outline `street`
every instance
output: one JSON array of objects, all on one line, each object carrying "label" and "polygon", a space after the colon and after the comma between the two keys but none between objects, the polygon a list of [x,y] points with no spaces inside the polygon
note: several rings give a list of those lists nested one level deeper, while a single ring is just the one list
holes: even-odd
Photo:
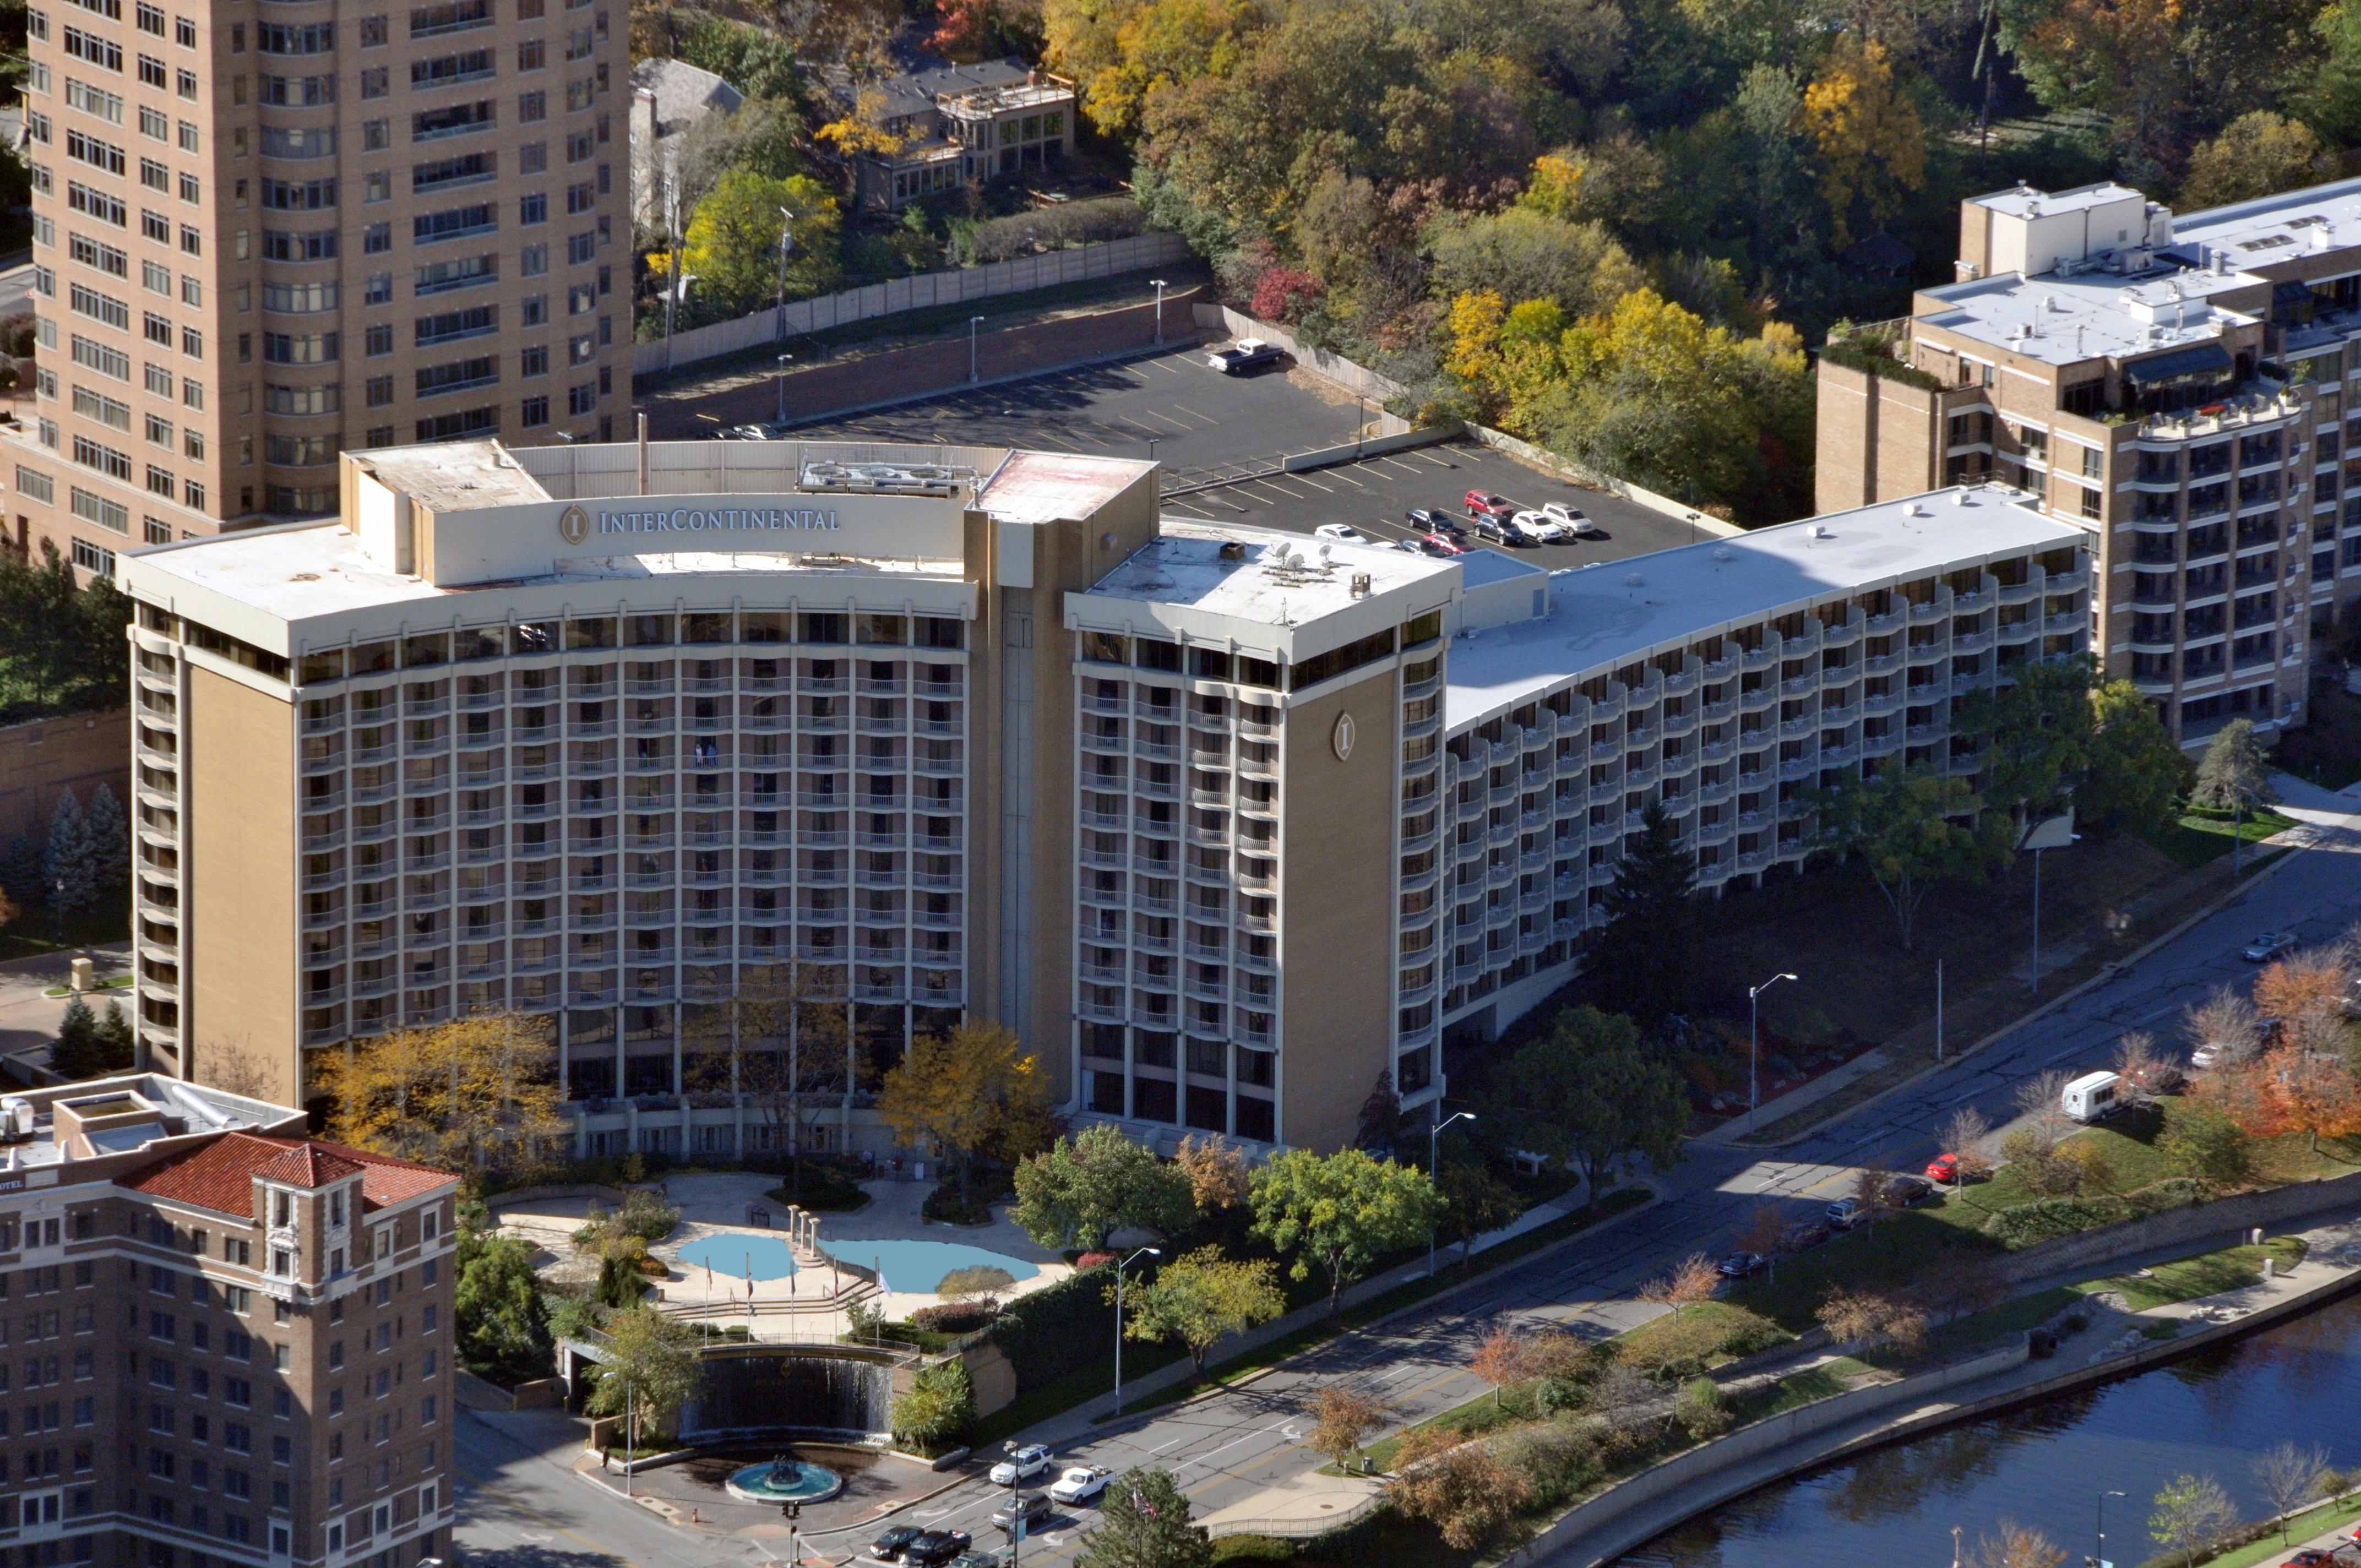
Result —
[{"label": "street", "polygon": [[[1961,1104],[1973,1104],[2000,1127],[2014,1118],[2014,1086],[2050,1068],[2103,1067],[2119,1034],[2147,1029],[2175,1048],[2180,1011],[2219,984],[2252,979],[2237,950],[2257,930],[2292,929],[2307,946],[2339,937],[2361,916],[2361,823],[2353,802],[2281,779],[2290,812],[2311,825],[2312,842],[2264,880],[2136,965],[1952,1068],[1846,1115],[1771,1157],[1705,1145],[1656,1180],[1664,1200],[1645,1212],[1536,1258],[1526,1267],[1410,1311],[1376,1333],[1349,1333],[1239,1388],[1087,1430],[1069,1417],[1036,1436],[1053,1443],[1060,1464],[1159,1465],[1174,1471],[1200,1519],[1326,1463],[1310,1449],[1312,1396],[1335,1383],[1380,1398],[1404,1425],[1466,1401],[1488,1387],[1465,1369],[1479,1343],[1501,1321],[1545,1321],[1590,1337],[1618,1332],[1658,1310],[1634,1299],[1635,1288],[1688,1252],[1727,1250],[1734,1234],[1765,1201],[1793,1203],[1796,1218],[1841,1193],[1865,1163],[1911,1170],[1938,1151],[1934,1130]],[[470,1418],[459,1452],[467,1477],[458,1540],[470,1559],[507,1568],[551,1568],[607,1559],[638,1568],[757,1561],[740,1543],[694,1539],[595,1490]],[[980,1548],[1005,1545],[985,1518],[1006,1495],[977,1476],[917,1505],[901,1521],[970,1530]],[[1024,1544],[1024,1563],[1071,1563],[1092,1510],[1063,1511],[1054,1530]],[[840,1561],[876,1534],[874,1523],[807,1540]]]}]

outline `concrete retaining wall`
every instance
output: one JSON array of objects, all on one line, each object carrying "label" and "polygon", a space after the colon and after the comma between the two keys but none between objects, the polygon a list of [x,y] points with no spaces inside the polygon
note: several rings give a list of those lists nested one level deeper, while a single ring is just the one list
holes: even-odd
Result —
[{"label": "concrete retaining wall", "polygon": [[632,369],[634,376],[658,374],[710,358],[862,320],[1178,264],[1189,256],[1187,245],[1176,233],[1151,231],[1137,236],[974,267],[930,272],[789,303],[783,312],[773,308],[633,346]]},{"label": "concrete retaining wall", "polygon": [[2095,1266],[2132,1254],[2209,1240],[2259,1226],[2267,1228],[2328,1210],[2361,1206],[2361,1173],[2329,1179],[2239,1194],[2028,1246],[1997,1262],[1998,1274],[2011,1283]]},{"label": "concrete retaining wall", "polygon": [[[1462,428],[1456,423],[1416,429],[1404,429],[1400,432],[1288,455],[1283,460],[1283,471],[1292,473],[1317,470],[1389,453],[1437,444],[1458,438]],[[1405,422],[1388,415],[1394,423]]]}]

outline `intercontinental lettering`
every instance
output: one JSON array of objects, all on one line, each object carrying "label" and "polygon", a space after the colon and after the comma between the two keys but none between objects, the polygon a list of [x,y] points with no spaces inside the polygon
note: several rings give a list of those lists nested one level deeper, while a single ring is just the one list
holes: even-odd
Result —
[{"label": "intercontinental lettering", "polygon": [[831,509],[732,509],[598,512],[597,530],[600,534],[706,532],[832,532],[840,529],[837,512]]}]

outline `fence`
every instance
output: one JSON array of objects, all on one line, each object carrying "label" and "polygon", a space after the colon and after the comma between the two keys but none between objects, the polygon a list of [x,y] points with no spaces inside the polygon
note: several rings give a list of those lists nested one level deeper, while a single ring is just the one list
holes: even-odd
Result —
[{"label": "fence", "polygon": [[[1220,331],[1234,338],[1254,337],[1276,345],[1300,365],[1355,392],[1378,401],[1408,398],[1410,389],[1400,383],[1340,356],[1300,343],[1285,327],[1259,321],[1242,313],[1217,304],[1199,303],[1194,308],[1198,323],[1210,331]],[[1410,428],[1406,422],[1395,421],[1402,431]],[[1389,426],[1383,433],[1397,433]]]},{"label": "fence", "polygon": [[1166,231],[1151,231],[1137,236],[974,267],[927,273],[789,303],[783,312],[772,308],[633,346],[633,375],[645,376],[797,335],[884,316],[1148,269],[1180,262],[1190,254],[1180,236]]}]

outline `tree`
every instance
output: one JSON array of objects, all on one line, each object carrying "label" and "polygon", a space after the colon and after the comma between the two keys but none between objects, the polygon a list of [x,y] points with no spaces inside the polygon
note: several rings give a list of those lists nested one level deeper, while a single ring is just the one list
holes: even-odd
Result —
[{"label": "tree", "polygon": [[2336,178],[2336,162],[2309,126],[2267,110],[2254,110],[2232,121],[2219,135],[2193,148],[2175,206],[2185,211],[2233,203]]},{"label": "tree", "polygon": [[1840,855],[1858,855],[1895,916],[1905,952],[1912,950],[1917,910],[1937,883],[1943,880],[1978,881],[2006,861],[2014,848],[2013,826],[2004,816],[1979,813],[1980,803],[1966,781],[1924,764],[1906,768],[1888,767],[1873,776],[1846,782],[1813,796],[1822,846]]},{"label": "tree", "polygon": [[1984,1176],[1991,1171],[1991,1159],[1982,1147],[1992,1128],[1988,1119],[1972,1106],[1961,1106],[1947,1120],[1939,1138],[1943,1151],[1953,1155],[1957,1162],[1958,1186]]},{"label": "tree", "polygon": [[1804,89],[1799,123],[1817,147],[1822,170],[1821,187],[1832,218],[1832,245],[1848,245],[1850,221],[1858,213],[1881,226],[1898,214],[1908,194],[1921,189],[1926,178],[1927,129],[1914,99],[1901,88],[1883,46],[1873,39],[1859,43],[1847,35],[1830,52],[1820,74]]},{"label": "tree", "polygon": [[1438,1216],[1438,1201],[1433,1181],[1416,1168],[1376,1160],[1359,1148],[1348,1148],[1325,1157],[1301,1148],[1280,1152],[1254,1173],[1250,1191],[1255,1233],[1279,1252],[1295,1254],[1290,1277],[1308,1280],[1316,1269],[1327,1277],[1332,1315],[1340,1309],[1341,1289],[1365,1273],[1379,1255],[1413,1245],[1426,1237]]},{"label": "tree", "polygon": [[1470,1362],[1470,1371],[1492,1387],[1497,1406],[1503,1387],[1523,1382],[1536,1374],[1536,1357],[1529,1336],[1506,1327],[1496,1327],[1487,1337]]},{"label": "tree", "polygon": [[2190,797],[2192,806],[2217,811],[2232,811],[2243,817],[2278,801],[2270,781],[2268,762],[2255,736],[2253,722],[2243,718],[2233,719],[2213,738],[2199,765]]},{"label": "tree", "polygon": [[2154,1509],[2148,1522],[2152,1538],[2168,1550],[2181,1554],[2185,1568],[2193,1568],[2200,1552],[2238,1523],[2238,1511],[2224,1489],[2211,1475],[2202,1476],[2182,1473],[2165,1485],[2155,1496]]},{"label": "tree", "polygon": [[[840,215],[835,196],[817,181],[802,174],[781,180],[741,166],[724,172],[697,204],[683,240],[683,270],[700,279],[705,309],[720,317],[750,313],[779,298],[783,284],[788,297],[800,298],[823,291],[836,278]],[[780,251],[783,223],[790,235],[791,247],[783,269]]]},{"label": "tree", "polygon": [[2070,1553],[2051,1541],[2041,1530],[2004,1519],[1995,1536],[1980,1536],[1970,1561],[1973,1568],[2061,1568]]},{"label": "tree", "polygon": [[2191,765],[2157,715],[2155,707],[2130,680],[2117,679],[2096,684],[2089,693],[2093,722],[2083,775],[2074,793],[2078,819],[2087,831],[2137,832],[2165,825],[2171,817],[2175,799],[2189,788]]},{"label": "tree", "polygon": [[2095,712],[2090,698],[2091,663],[2086,658],[2036,660],[2013,667],[2013,685],[1970,699],[1957,727],[1975,738],[1983,760],[1983,805],[2008,810],[2023,822],[2054,814],[2077,797],[2075,788],[2087,759],[2095,731]]},{"label": "tree", "polygon": [[2020,1082],[2012,1092],[2013,1104],[2024,1121],[2023,1130],[2038,1135],[2045,1148],[2053,1147],[2068,1132],[2071,1124],[2063,1109],[2062,1093],[2071,1076],[2063,1069],[2049,1069]]},{"label": "tree", "polygon": [[1677,1159],[1688,1101],[1674,1070],[1643,1048],[1631,1019],[1581,1005],[1561,1012],[1550,1034],[1521,1047],[1500,1069],[1484,1113],[1484,1123],[1510,1146],[1548,1155],[1582,1171],[1594,1196],[1604,1190],[1609,1164],[1626,1153],[1644,1154],[1661,1169]]},{"label": "tree", "polygon": [[1445,1239],[1457,1242],[1462,1246],[1464,1264],[1471,1255],[1473,1238],[1510,1223],[1523,1212],[1525,1205],[1516,1192],[1496,1178],[1479,1161],[1450,1158],[1447,1152],[1436,1175],[1442,1213],[1441,1231]]},{"label": "tree", "polygon": [[82,996],[77,993],[70,998],[49,1051],[49,1069],[71,1080],[92,1076],[96,1070],[97,1044],[95,1016]]},{"label": "tree", "polygon": [[94,878],[101,894],[126,885],[130,869],[129,831],[125,815],[108,783],[102,781],[94,787],[84,817],[84,828],[93,859]]},{"label": "tree", "polygon": [[1913,1303],[1877,1291],[1837,1287],[1830,1289],[1815,1316],[1836,1341],[1866,1351],[1887,1345],[1914,1346],[1923,1340],[1927,1327],[1925,1311]]},{"label": "tree", "polygon": [[2337,1014],[2350,984],[2350,969],[2341,948],[2326,947],[2300,952],[2270,963],[2257,977],[2253,989],[2254,1008],[2262,1015],[2290,1028],[2310,1016]]},{"label": "tree", "polygon": [[93,576],[87,588],[77,588],[73,567],[46,538],[35,557],[11,551],[0,554],[0,722],[122,706],[126,628],[130,618],[131,603],[105,576]]},{"label": "tree", "polygon": [[1429,1427],[1407,1435],[1397,1453],[1386,1497],[1399,1514],[1436,1524],[1445,1543],[1459,1552],[1475,1551],[1496,1535],[1524,1506],[1531,1495],[1531,1483],[1521,1472],[1510,1466],[1485,1443],[1466,1442],[1456,1432]]},{"label": "tree", "polygon": [[1709,1376],[1700,1376],[1685,1382],[1675,1398],[1672,1413],[1673,1420],[1687,1431],[1692,1438],[1703,1442],[1728,1429],[1733,1418],[1725,1402],[1719,1386]]},{"label": "tree", "polygon": [[1191,1524],[1191,1503],[1169,1470],[1133,1468],[1112,1479],[1104,1493],[1095,1529],[1086,1537],[1076,1560],[1078,1568],[1211,1568],[1213,1547],[1202,1528]]},{"label": "tree", "polygon": [[[1177,1339],[1188,1352],[1198,1376],[1204,1376],[1206,1352],[1221,1339],[1274,1321],[1286,1310],[1286,1297],[1277,1283],[1277,1265],[1270,1259],[1225,1259],[1218,1246],[1208,1245],[1162,1266],[1149,1283],[1127,1294],[1130,1315],[1125,1326],[1126,1336],[1149,1343]],[[1114,1287],[1108,1287],[1108,1300],[1114,1300]]]},{"label": "tree", "polygon": [[627,1416],[626,1448],[635,1450],[640,1431],[670,1432],[667,1421],[676,1418],[680,1406],[696,1394],[703,1377],[693,1329],[645,1305],[635,1305],[609,1315],[605,1325],[604,1360],[596,1365],[595,1382],[584,1408],[592,1416]]},{"label": "tree", "polygon": [[2292,1042],[2271,1050],[2263,1062],[2260,1089],[2276,1131],[2301,1131],[2307,1135],[2311,1150],[2316,1154],[2322,1136],[2339,1137],[2361,1131],[2361,1085],[2345,1060]]},{"label": "tree", "polygon": [[1403,1135],[1403,1119],[1391,1066],[1380,1068],[1358,1114],[1355,1146],[1380,1156],[1389,1154]]},{"label": "tree", "polygon": [[19,907],[38,902],[46,894],[43,839],[28,831],[14,835],[0,852],[0,889]]},{"label": "tree", "polygon": [[1060,1136],[1048,1151],[1024,1160],[1014,1173],[1018,1202],[1013,1217],[1044,1248],[1097,1250],[1116,1230],[1138,1228],[1167,1235],[1185,1227],[1193,1216],[1194,1204],[1188,1175],[1177,1166],[1167,1164],[1110,1124],[1099,1123],[1071,1138]]},{"label": "tree", "polygon": [[315,1054],[306,1063],[315,1076],[310,1089],[331,1102],[330,1124],[343,1141],[421,1163],[477,1169],[529,1168],[545,1159],[566,1134],[549,1017],[501,1012],[472,1014],[445,1023],[397,1032]]},{"label": "tree", "polygon": [[2301,1445],[2291,1440],[2282,1440],[2252,1461],[2252,1471],[2258,1490],[2276,1516],[2283,1547],[2290,1543],[2290,1528],[2292,1514],[2314,1497],[2328,1469],[2328,1452],[2317,1443]]},{"label": "tree", "polygon": [[1024,1050],[1013,1031],[989,1025],[961,1024],[946,1034],[914,1037],[902,1063],[885,1075],[877,1103],[878,1113],[898,1142],[907,1148],[928,1143],[953,1161],[960,1194],[966,1196],[972,1157],[1016,1124],[1027,1124],[1046,1111],[1049,1092],[1046,1074],[1037,1058]]},{"label": "tree", "polygon": [[[794,104],[751,97],[733,111],[710,113],[682,130],[661,170],[668,170],[684,222],[689,221],[701,203],[731,169],[742,169],[782,181],[804,173],[807,165],[795,144],[804,128]],[[774,223],[771,243],[775,253],[777,225]]]},{"label": "tree", "polygon": [[1668,1274],[1644,1283],[1638,1291],[1642,1299],[1676,1308],[1712,1299],[1719,1279],[1713,1264],[1703,1253],[1693,1253],[1678,1262]]},{"label": "tree", "polygon": [[118,1002],[110,998],[97,1022],[93,1034],[96,1049],[95,1074],[126,1072],[134,1067],[136,1056],[136,1039],[127,1017]]},{"label": "tree", "polygon": [[1378,1400],[1333,1384],[1323,1387],[1314,1399],[1313,1411],[1316,1424],[1310,1444],[1343,1470],[1372,1433],[1381,1429],[1387,1420],[1385,1406]]},{"label": "tree", "polygon": [[2114,1069],[2124,1079],[2123,1094],[2125,1099],[2136,1104],[2152,1097],[2147,1084],[2163,1062],[2153,1036],[2143,1031],[2127,1031],[2118,1038],[2114,1055]]},{"label": "tree", "polygon": [[910,1391],[893,1401],[889,1421],[897,1439],[918,1444],[922,1451],[959,1440],[973,1423],[977,1411],[972,1381],[964,1362],[955,1355],[922,1368],[916,1376]]},{"label": "tree", "polygon": [[2213,1052],[2216,1065],[2251,1060],[2261,1048],[2261,1025],[2254,1005],[2226,984],[2216,989],[2202,1003],[2191,1005],[2184,1012],[2183,1035],[2193,1048]]},{"label": "tree", "polygon": [[[1492,214],[1447,214],[1438,216],[1424,236],[1432,261],[1434,287],[1447,298],[1488,291],[1508,302],[1551,302],[1568,316],[1594,315],[1612,309],[1620,298],[1647,283],[1645,273],[1599,221],[1577,222],[1522,204]],[[1537,181],[1543,170],[1561,160],[1545,158],[1536,163]]]},{"label": "tree", "polygon": [[459,1355],[469,1368],[503,1383],[547,1376],[553,1364],[554,1347],[547,1307],[533,1261],[533,1246],[518,1237],[502,1236],[463,1224],[457,1242],[455,1313]]},{"label": "tree", "polygon": [[93,909],[101,895],[99,850],[90,836],[87,820],[71,790],[61,791],[51,817],[44,857],[44,878],[47,898],[60,925]]},{"label": "tree", "polygon": [[1210,1214],[1233,1207],[1246,1200],[1249,1168],[1242,1150],[1218,1135],[1184,1134],[1176,1150],[1174,1163],[1189,1179],[1192,1200],[1200,1212]]},{"label": "tree", "polygon": [[1660,802],[1650,801],[1642,813],[1641,832],[1631,838],[1603,901],[1607,922],[1594,932],[1585,965],[1602,1008],[1630,1014],[1645,1028],[1658,1028],[1668,1015],[1686,1006],[1691,980],[1691,950],[1696,922],[1696,857],[1680,844],[1676,828]]}]

